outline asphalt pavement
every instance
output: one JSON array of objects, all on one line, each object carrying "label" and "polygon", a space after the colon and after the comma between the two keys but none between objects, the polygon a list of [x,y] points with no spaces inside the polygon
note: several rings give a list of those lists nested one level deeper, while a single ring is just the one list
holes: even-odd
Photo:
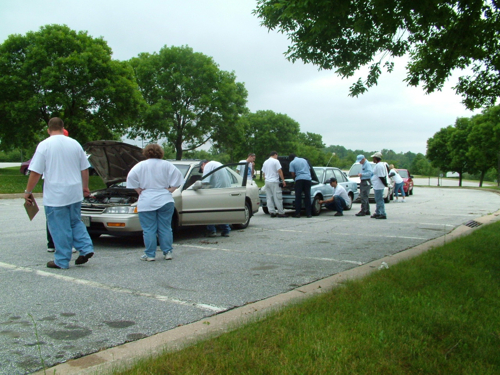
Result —
[{"label": "asphalt pavement", "polygon": [[49,366],[194,322],[209,316],[289,291],[301,286],[404,250],[446,234],[458,226],[500,209],[500,196],[491,192],[467,189],[415,188],[415,194],[404,203],[391,203],[386,206],[388,220],[375,220],[368,217],[354,217],[360,205],[356,204],[342,217],[333,217],[334,212],[323,210],[320,216],[310,218],[273,218],[260,212],[253,217],[247,230],[232,231],[230,237],[204,238],[202,227],[186,228],[175,238],[173,261],[164,261],[158,252],[157,262],[141,262],[142,248],[141,239],[120,238],[104,236],[94,242],[96,255],[84,266],[71,266],[69,270],[52,270],[44,266],[54,256],[45,249],[45,221],[42,210],[31,223],[25,213],[22,199],[0,199],[0,300],[0,374],[12,375],[29,373],[42,368],[40,357]]}]

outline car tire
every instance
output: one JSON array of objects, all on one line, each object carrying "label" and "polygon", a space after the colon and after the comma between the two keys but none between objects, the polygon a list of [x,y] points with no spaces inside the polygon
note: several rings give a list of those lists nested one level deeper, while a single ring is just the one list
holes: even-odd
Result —
[{"label": "car tire", "polygon": [[407,195],[413,195],[413,187],[410,191],[409,189],[409,194]]},{"label": "car tire", "polygon": [[268,207],[262,207],[263,211],[265,214],[269,214],[269,210]]},{"label": "car tire", "polygon": [[348,194],[350,198],[350,205],[349,205],[343,210],[351,210],[353,202],[354,197],[353,193],[350,193]]},{"label": "car tire", "polygon": [[384,198],[384,201],[386,204],[390,203],[390,196],[388,193],[387,197]]},{"label": "car tire", "polygon": [[319,204],[319,200],[320,200],[323,198],[316,196],[313,200],[311,204],[311,212],[313,216],[317,216],[320,214],[321,210],[321,204]]},{"label": "car tire", "polygon": [[174,211],[174,213],[171,222],[172,233],[174,234],[178,232],[179,230],[179,223],[177,211]]},{"label": "car tire", "polygon": [[101,235],[101,233],[89,233],[90,238],[93,240],[98,239]]},{"label": "car tire", "polygon": [[245,205],[245,221],[244,223],[236,224],[232,224],[232,227],[235,229],[244,229],[248,227],[252,214],[252,212],[251,207],[249,202],[246,202]]}]

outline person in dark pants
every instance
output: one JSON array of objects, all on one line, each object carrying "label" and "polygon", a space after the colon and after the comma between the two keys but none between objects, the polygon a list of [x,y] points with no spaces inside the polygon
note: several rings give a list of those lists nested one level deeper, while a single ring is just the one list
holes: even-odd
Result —
[{"label": "person in dark pants", "polygon": [[371,187],[371,178],[373,175],[373,173],[371,165],[363,155],[358,155],[356,162],[359,162],[362,166],[361,171],[358,175],[360,178],[360,188],[361,210],[355,216],[370,216],[369,198],[369,194]]},{"label": "person in dark pants", "polygon": [[292,216],[299,219],[302,207],[302,194],[304,194],[304,199],[306,214],[308,218],[312,218],[311,205],[311,189],[312,183],[309,163],[305,159],[298,157],[294,154],[290,154],[289,157],[290,162],[289,166],[289,170],[295,181],[295,215]]},{"label": "person in dark pants", "polygon": [[324,204],[327,209],[337,212],[334,216],[343,216],[343,211],[349,207],[350,203],[350,198],[347,193],[345,189],[342,185],[338,185],[338,182],[336,178],[330,178],[330,186],[334,189],[332,198],[325,200],[320,200],[319,203]]}]

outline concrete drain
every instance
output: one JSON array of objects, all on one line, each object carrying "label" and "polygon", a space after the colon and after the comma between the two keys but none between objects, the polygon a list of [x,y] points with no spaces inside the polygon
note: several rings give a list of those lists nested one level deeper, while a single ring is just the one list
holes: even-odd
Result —
[{"label": "concrete drain", "polygon": [[483,224],[476,221],[473,220],[466,222],[464,225],[471,228],[479,227],[479,226]]}]

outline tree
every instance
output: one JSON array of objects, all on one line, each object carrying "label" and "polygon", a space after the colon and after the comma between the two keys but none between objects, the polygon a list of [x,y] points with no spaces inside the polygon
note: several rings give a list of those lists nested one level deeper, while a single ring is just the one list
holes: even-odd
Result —
[{"label": "tree", "polygon": [[491,167],[497,169],[497,182],[500,187],[500,106],[496,106],[485,110],[482,114],[474,116],[471,121],[472,125],[470,133],[467,140],[470,145],[468,152],[468,157],[474,161],[474,168],[480,172],[480,186],[482,186],[485,175]]},{"label": "tree", "polygon": [[450,135],[453,130],[453,126],[449,126],[441,129],[432,137],[427,140],[427,152],[426,156],[431,162],[432,166],[439,169],[445,173],[450,170],[449,167],[452,160],[448,148],[448,143]]},{"label": "tree", "polygon": [[258,0],[254,12],[262,21],[262,25],[271,30],[275,29],[287,35],[291,43],[286,55],[290,61],[302,60],[306,63],[313,63],[321,69],[334,69],[343,78],[353,76],[361,67],[369,65],[369,71],[365,81],[360,78],[350,89],[350,96],[357,96],[376,84],[383,68],[391,72],[395,64],[389,58],[409,55],[410,61],[407,66],[407,83],[412,86],[422,85],[427,94],[441,89],[454,70],[468,68],[472,71],[471,75],[462,76],[454,88],[463,98],[463,103],[471,109],[494,104],[500,94],[499,65],[500,51],[500,15],[498,2],[493,0],[436,0],[432,1],[394,0],[379,1],[331,0],[320,1],[298,0]]},{"label": "tree", "polygon": [[134,68],[139,86],[148,106],[141,116],[139,126],[131,131],[130,136],[145,136],[155,139],[165,138],[176,147],[176,159],[181,159],[184,151],[194,150],[210,141],[222,145],[235,144],[235,139],[239,140],[238,131],[235,127],[240,115],[246,112],[246,104],[247,92],[243,84],[236,82],[234,73],[221,71],[212,58],[200,53],[196,53],[188,46],[174,47],[165,46],[157,53],[143,53],[130,61]]},{"label": "tree", "polygon": [[28,32],[25,36],[11,35],[0,47],[0,127],[1,149],[26,148],[35,144],[47,135],[45,130],[49,119],[55,116],[63,118],[70,135],[82,143],[98,139],[113,139],[120,135],[133,123],[132,119],[138,114],[142,99],[129,65],[112,59],[112,51],[102,38],[93,38],[85,32],[77,32],[60,25],[43,26],[38,32]]},{"label": "tree", "polygon": [[449,135],[448,145],[449,155],[451,159],[449,170],[459,173],[459,186],[462,186],[463,174],[472,170],[472,162],[468,155],[469,145],[467,141],[471,128],[470,118],[457,118],[453,130]]},{"label": "tree", "polygon": [[287,155],[291,153],[296,153],[299,141],[300,124],[285,114],[276,113],[270,110],[262,110],[254,113],[249,113],[242,116],[240,121],[243,128],[244,135],[240,150],[240,156],[246,158],[247,154],[251,152],[255,153],[257,157],[256,162],[256,168],[259,169],[267,158],[270,152],[274,150],[281,155]]}]

